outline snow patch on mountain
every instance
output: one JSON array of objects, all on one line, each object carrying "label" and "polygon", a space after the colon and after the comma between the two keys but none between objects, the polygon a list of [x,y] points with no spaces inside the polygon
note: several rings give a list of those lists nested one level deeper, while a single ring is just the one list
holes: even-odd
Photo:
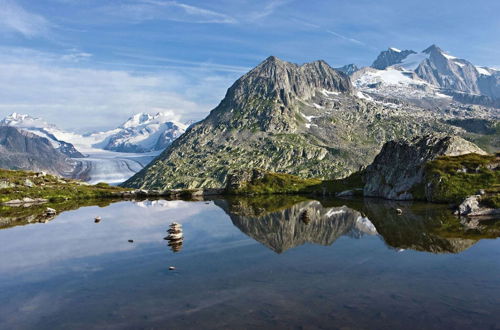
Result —
[{"label": "snow patch on mountain", "polygon": [[491,69],[483,67],[480,67],[476,66],[477,71],[482,75],[489,76],[493,75],[492,74],[489,70],[491,70]]},{"label": "snow patch on mountain", "polygon": [[415,70],[423,61],[429,58],[429,54],[423,53],[415,53],[407,56],[401,63],[396,65],[406,70],[411,71]]}]

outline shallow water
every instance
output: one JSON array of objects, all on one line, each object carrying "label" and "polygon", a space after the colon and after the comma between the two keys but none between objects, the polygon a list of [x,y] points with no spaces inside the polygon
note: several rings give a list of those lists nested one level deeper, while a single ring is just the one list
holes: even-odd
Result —
[{"label": "shallow water", "polygon": [[[48,222],[24,225],[19,219],[0,230],[0,329],[138,329],[187,329],[196,328],[219,329],[335,329],[500,329],[500,239],[500,225],[494,222],[472,228],[463,225],[444,207],[426,204],[387,203],[382,201],[312,200],[296,197],[270,197],[265,198],[201,201],[164,201],[120,202],[105,207],[91,206],[65,212]],[[172,249],[164,239],[169,225],[173,220],[183,225],[184,241]],[[393,207],[403,208],[403,215],[397,215]],[[102,216],[102,222],[94,223],[94,216]]]}]

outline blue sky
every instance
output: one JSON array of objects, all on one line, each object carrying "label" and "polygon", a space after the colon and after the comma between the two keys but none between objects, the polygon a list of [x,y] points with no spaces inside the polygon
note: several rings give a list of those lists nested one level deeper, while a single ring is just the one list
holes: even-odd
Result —
[{"label": "blue sky", "polygon": [[439,0],[404,1],[386,0],[333,1],[319,0],[222,0],[214,1],[117,0],[0,0],[0,117],[15,111],[43,117],[61,127],[84,130],[111,127],[121,123],[131,114],[138,112],[170,111],[173,118],[181,120],[201,119],[218,103],[234,80],[271,54],[298,64],[323,58],[332,66],[354,63],[361,66],[369,65],[381,51],[391,46],[403,49],[421,50],[434,43],[454,55],[480,65],[500,67],[500,1],[492,0],[461,1]]}]

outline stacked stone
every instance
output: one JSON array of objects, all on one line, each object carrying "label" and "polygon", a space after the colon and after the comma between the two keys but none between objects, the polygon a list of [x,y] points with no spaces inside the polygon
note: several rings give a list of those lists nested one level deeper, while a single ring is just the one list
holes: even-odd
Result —
[{"label": "stacked stone", "polygon": [[308,224],[309,224],[311,220],[307,211],[308,210],[304,210],[300,215],[300,219],[303,223]]},{"label": "stacked stone", "polygon": [[167,230],[168,234],[168,236],[164,238],[169,241],[168,242],[168,246],[170,246],[173,252],[178,252],[180,251],[182,247],[183,239],[182,227],[179,223],[174,222],[169,226],[171,227]]}]

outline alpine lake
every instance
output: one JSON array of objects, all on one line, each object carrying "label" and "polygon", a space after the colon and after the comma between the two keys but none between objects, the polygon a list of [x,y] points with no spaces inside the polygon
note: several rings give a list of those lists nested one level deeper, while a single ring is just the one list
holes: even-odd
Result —
[{"label": "alpine lake", "polygon": [[[104,201],[93,205],[74,205],[49,218],[40,216],[41,207],[0,209],[0,329],[500,329],[500,239],[500,221],[466,221],[453,215],[447,205],[395,202],[373,199],[311,199],[302,196],[277,195],[271,196],[185,200]],[[182,239],[166,240],[167,232],[173,222],[181,224]]]}]

